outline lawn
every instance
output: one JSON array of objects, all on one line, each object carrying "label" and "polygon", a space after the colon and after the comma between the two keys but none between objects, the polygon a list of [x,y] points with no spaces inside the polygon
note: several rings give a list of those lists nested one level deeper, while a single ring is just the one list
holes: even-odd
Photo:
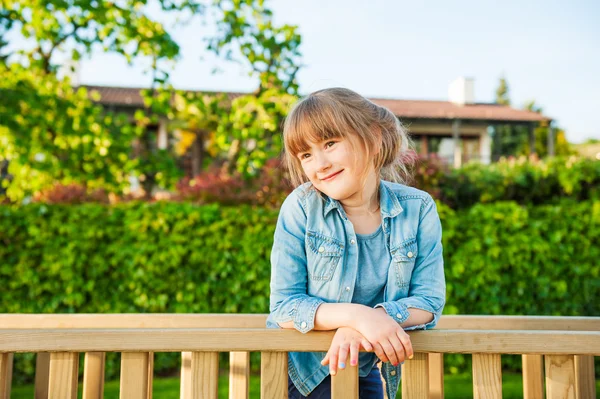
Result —
[{"label": "lawn", "polygon": [[[449,375],[445,376],[445,399],[465,399],[472,398],[472,377],[468,374],[462,375]],[[174,377],[172,378],[158,378],[154,380],[153,387],[153,398],[158,399],[179,399],[179,378]],[[503,399],[514,399],[523,398],[521,374],[503,373]],[[14,386],[11,399],[29,399],[33,397],[34,388],[32,384],[23,386]],[[119,381],[110,381],[105,384],[105,399],[119,399]],[[250,398],[260,398],[260,380],[258,375],[251,375],[250,384]],[[220,375],[219,384],[219,398],[228,399],[228,376],[226,372]],[[597,381],[597,391],[600,392],[600,381]],[[81,383],[80,386],[80,392],[79,397],[81,397]]]}]

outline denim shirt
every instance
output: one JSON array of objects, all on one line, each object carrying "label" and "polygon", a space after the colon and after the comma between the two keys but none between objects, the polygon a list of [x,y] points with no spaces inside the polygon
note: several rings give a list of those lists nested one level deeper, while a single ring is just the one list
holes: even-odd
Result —
[{"label": "denim shirt", "polygon": [[[307,333],[313,329],[316,310],[323,303],[351,303],[357,279],[358,261],[357,240],[355,230],[339,201],[318,193],[310,183],[305,183],[294,190],[282,204],[276,227],[271,257],[270,313],[267,319],[267,328],[279,328],[279,324],[291,321],[298,332]],[[433,328],[437,324],[445,303],[445,282],[443,266],[442,229],[435,202],[428,193],[408,186],[381,180],[379,189],[382,227],[391,259],[383,301],[374,307],[381,307],[400,324],[409,318],[408,308],[421,309],[432,313],[434,317],[430,323],[404,328],[408,330]],[[300,392],[306,396],[329,374],[329,368],[320,364],[326,353],[304,352],[289,352],[288,369],[290,377]],[[395,398],[400,380],[400,365],[395,367],[384,362],[382,370],[389,398]]]}]

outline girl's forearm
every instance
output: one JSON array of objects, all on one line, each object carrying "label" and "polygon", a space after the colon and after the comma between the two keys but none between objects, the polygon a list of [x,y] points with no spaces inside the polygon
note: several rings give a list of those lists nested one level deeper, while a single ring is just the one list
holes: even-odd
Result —
[{"label": "girl's forearm", "polygon": [[334,330],[343,327],[350,327],[356,329],[358,318],[365,314],[366,311],[373,310],[365,305],[350,303],[324,303],[318,307],[315,315],[314,328],[316,330]]},{"label": "girl's forearm", "polygon": [[[378,308],[374,309],[363,305],[350,303],[324,303],[318,307],[315,315],[314,326],[314,330],[322,330],[324,331],[337,329],[341,327],[350,327],[356,329],[359,321],[364,321],[368,317],[368,313],[374,311],[380,311],[385,312],[384,308]],[[401,324],[403,328],[421,324],[425,324],[433,320],[433,314],[424,310],[409,307],[408,311],[410,315],[406,321]],[[293,329],[294,325],[292,321],[278,324],[283,328]]]}]

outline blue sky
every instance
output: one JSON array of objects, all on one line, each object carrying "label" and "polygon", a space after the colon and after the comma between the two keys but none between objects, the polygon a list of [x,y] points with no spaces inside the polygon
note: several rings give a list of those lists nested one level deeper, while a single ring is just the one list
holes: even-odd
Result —
[{"label": "blue sky", "polygon": [[[301,93],[305,93],[331,86],[345,86],[370,97],[446,100],[448,84],[460,75],[475,78],[475,99],[479,102],[492,102],[499,79],[503,75],[508,80],[512,105],[519,108],[532,99],[567,132],[568,140],[579,143],[586,138],[600,138],[600,6],[598,1],[482,1],[436,1],[422,2],[366,0],[272,0],[267,3],[273,9],[275,22],[298,25],[303,41],[301,49],[304,67],[298,74]],[[222,61],[203,51],[202,39],[214,29],[198,22],[169,30],[181,47],[182,57],[170,76],[176,88],[233,91],[252,91],[258,83],[247,75],[248,70],[239,65]],[[151,77],[143,74],[143,62],[129,67],[120,56],[97,54],[81,63],[80,83],[89,84],[127,86],[149,86]],[[211,71],[218,66],[223,72],[214,75]]]}]

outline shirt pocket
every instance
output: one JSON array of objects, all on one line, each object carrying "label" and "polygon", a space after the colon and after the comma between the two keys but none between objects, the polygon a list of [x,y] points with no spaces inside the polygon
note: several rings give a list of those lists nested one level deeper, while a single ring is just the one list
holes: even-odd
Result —
[{"label": "shirt pocket", "polygon": [[411,239],[405,241],[395,249],[391,251],[396,277],[396,284],[401,288],[409,287],[418,251],[416,239]]},{"label": "shirt pocket", "polygon": [[337,239],[317,232],[307,231],[307,244],[309,251],[307,251],[307,261],[308,275],[311,280],[318,281],[330,281],[336,269],[342,258],[344,245]]}]

